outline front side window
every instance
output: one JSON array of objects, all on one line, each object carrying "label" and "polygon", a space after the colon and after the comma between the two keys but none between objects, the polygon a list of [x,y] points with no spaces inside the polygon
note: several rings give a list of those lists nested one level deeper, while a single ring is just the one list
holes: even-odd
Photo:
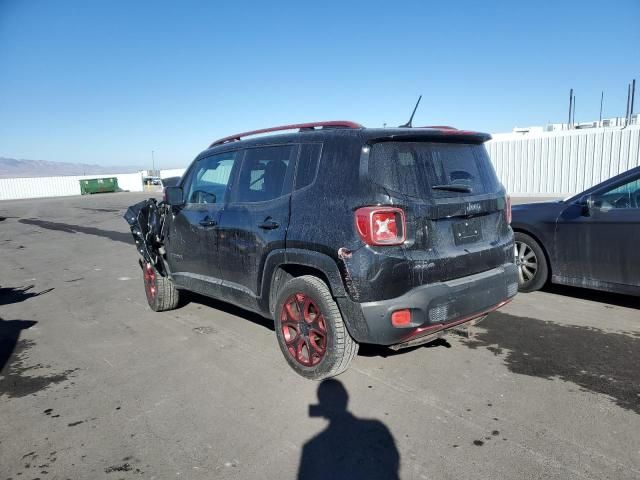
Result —
[{"label": "front side window", "polygon": [[640,208],[640,178],[637,178],[603,193],[601,193],[595,196],[595,205],[604,209],[611,209]]},{"label": "front side window", "polygon": [[185,191],[185,201],[189,204],[204,204],[223,203],[224,196],[238,152],[233,152],[227,152],[198,160],[191,177],[190,182]]},{"label": "front side window", "polygon": [[246,150],[245,156],[239,176],[237,187],[234,192],[232,202],[258,202],[271,200],[289,193],[293,169],[298,151],[298,145],[275,146],[254,148]]}]

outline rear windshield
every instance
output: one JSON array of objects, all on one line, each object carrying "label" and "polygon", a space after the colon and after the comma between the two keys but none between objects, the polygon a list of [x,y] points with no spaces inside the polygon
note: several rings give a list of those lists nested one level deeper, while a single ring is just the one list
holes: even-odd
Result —
[{"label": "rear windshield", "polygon": [[443,197],[497,193],[501,187],[487,153],[484,145],[449,143],[425,142],[381,142],[373,145],[370,152],[368,167],[368,175],[371,180],[389,190],[420,198]]}]

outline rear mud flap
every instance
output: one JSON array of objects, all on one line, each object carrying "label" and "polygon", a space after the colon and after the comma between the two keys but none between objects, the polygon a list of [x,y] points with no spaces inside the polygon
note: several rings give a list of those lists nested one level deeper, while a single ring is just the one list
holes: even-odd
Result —
[{"label": "rear mud flap", "polygon": [[165,263],[163,260],[164,250],[163,244],[164,230],[164,221],[166,213],[165,207],[163,203],[158,203],[155,199],[151,198],[129,207],[124,216],[125,219],[129,225],[135,241],[136,247],[141,256],[144,263],[150,263],[163,275],[167,275]]}]

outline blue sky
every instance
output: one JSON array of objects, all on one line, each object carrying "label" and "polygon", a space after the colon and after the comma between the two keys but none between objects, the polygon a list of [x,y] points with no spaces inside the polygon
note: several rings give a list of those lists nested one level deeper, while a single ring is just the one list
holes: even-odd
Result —
[{"label": "blue sky", "polygon": [[605,91],[604,116],[624,115],[627,83],[634,77],[640,79],[640,0],[503,2],[458,1],[454,2],[300,1],[291,2],[135,1],[76,1],[0,0],[0,156],[117,165],[149,165],[152,149],[161,167],[183,167],[213,139],[240,131],[291,122],[336,119],[355,120],[367,126],[398,125],[406,121],[419,93],[424,97],[413,124],[443,124],[492,132],[510,131],[514,127],[566,121],[569,88],[575,88],[577,121],[598,119],[600,92]]}]

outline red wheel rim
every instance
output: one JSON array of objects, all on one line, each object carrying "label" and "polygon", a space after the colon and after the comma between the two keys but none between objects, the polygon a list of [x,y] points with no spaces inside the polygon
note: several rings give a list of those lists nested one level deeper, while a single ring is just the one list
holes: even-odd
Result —
[{"label": "red wheel rim", "polygon": [[147,263],[143,271],[144,280],[145,286],[145,290],[148,300],[152,302],[155,299],[157,291],[156,280],[156,273],[153,267],[150,263]]},{"label": "red wheel rim", "polygon": [[288,353],[295,361],[304,366],[309,367],[314,366],[321,362],[326,353],[327,345],[327,336],[325,319],[317,304],[308,296],[303,293],[296,293],[287,298],[280,313],[280,326]]}]

